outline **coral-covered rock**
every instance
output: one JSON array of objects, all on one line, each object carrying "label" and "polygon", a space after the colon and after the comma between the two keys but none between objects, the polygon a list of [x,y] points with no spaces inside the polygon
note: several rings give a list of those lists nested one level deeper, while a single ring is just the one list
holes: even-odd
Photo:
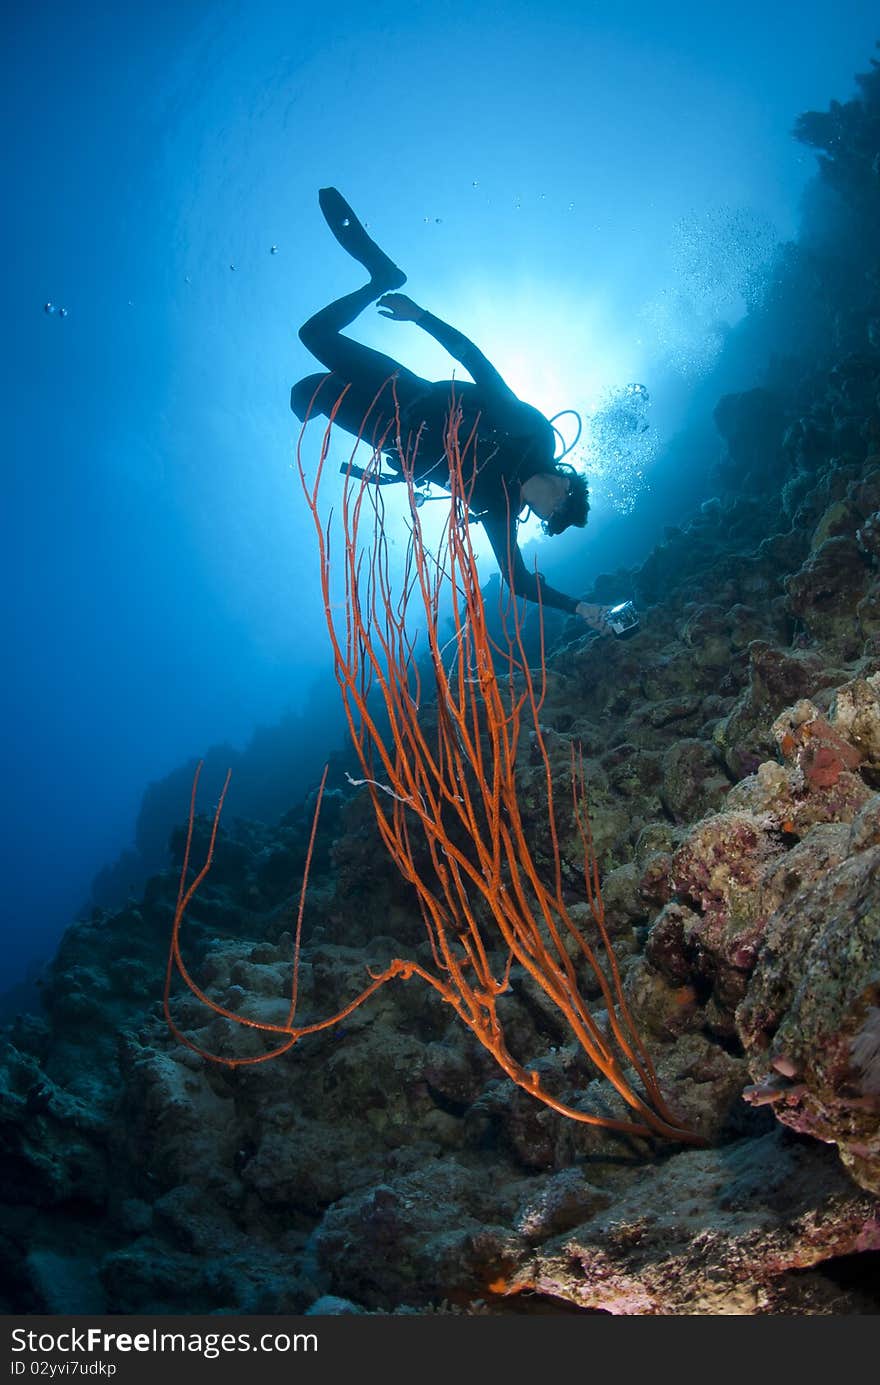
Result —
[{"label": "coral-covered rock", "polygon": [[[859,758],[872,767],[880,765],[880,673],[857,679],[836,690],[830,718],[835,731],[853,747]],[[853,767],[852,761],[847,767]]]},{"label": "coral-covered rock", "polygon": [[871,847],[829,868],[783,903],[771,917],[747,996],[737,1012],[737,1025],[761,1099],[770,1103],[781,1122],[803,1133],[837,1144],[844,1162],[861,1186],[880,1194],[880,1093],[877,1089],[875,1059],[876,1008],[880,997],[880,847]]},{"label": "coral-covered rock", "polygon": [[514,1224],[517,1231],[528,1241],[542,1241],[580,1224],[609,1205],[613,1198],[608,1190],[595,1187],[585,1180],[580,1170],[566,1169],[539,1181],[536,1187],[529,1186],[516,1213]]},{"label": "coral-covered rock", "polygon": [[[657,964],[649,965],[642,958],[628,970],[626,985],[627,1000],[633,1012],[639,1014],[643,1034],[667,1041],[703,1022],[699,1009],[699,998],[697,990],[691,981],[692,968],[683,959],[681,980],[674,975],[676,955],[674,943],[670,937],[671,920],[667,919],[665,933],[657,937],[652,957],[662,957],[663,969]],[[680,1101],[680,1093],[676,1091],[676,1103]]]},{"label": "coral-covered rock", "polygon": [[743,812],[726,812],[712,816],[699,825],[677,851],[672,864],[677,893],[698,912],[698,921],[685,929],[689,946],[698,947],[717,974],[716,987],[735,983],[728,971],[747,972],[752,966],[759,937],[767,920],[759,887],[767,867],[781,855],[784,848],[771,825],[759,817]]},{"label": "coral-covered rock", "polygon": [[698,932],[701,917],[697,912],[678,902],[670,902],[660,911],[648,935],[645,951],[646,958],[667,980],[675,985],[680,985],[691,980],[695,973],[694,952],[691,942]]},{"label": "coral-covered rock", "polygon": [[773,717],[794,700],[824,685],[828,678],[827,669],[814,653],[782,650],[764,641],[755,641],[749,645],[748,685],[732,712],[717,728],[713,739],[735,779],[753,773],[761,762],[775,753],[776,747],[769,729]]},{"label": "coral-covered rock", "polygon": [[632,924],[646,918],[648,906],[640,889],[640,873],[635,863],[629,862],[606,873],[602,881],[602,893],[606,914],[606,923],[612,936],[624,933]]},{"label": "coral-covered rock", "polygon": [[370,1307],[388,1310],[399,1304],[451,1298],[471,1300],[488,1296],[494,1281],[509,1273],[523,1253],[524,1245],[502,1219],[516,1214],[515,1207],[505,1207],[488,1178],[450,1161],[435,1161],[421,1172],[388,1179],[363,1192],[342,1197],[325,1216],[313,1242],[318,1264],[327,1276],[334,1292]]},{"label": "coral-covered rock", "polygon": [[732,646],[730,632],[730,622],[725,612],[720,607],[703,605],[690,613],[681,630],[681,637],[685,645],[691,649],[695,665],[700,668],[726,668],[729,664]]},{"label": "coral-covered rock", "polygon": [[876,511],[866,517],[856,532],[856,539],[863,552],[874,560],[880,559],[880,511]]},{"label": "coral-covered rock", "polygon": [[0,1126],[2,1133],[0,1156],[4,1186],[13,1194],[17,1202],[51,1208],[73,1200],[101,1207],[107,1200],[107,1120],[74,1095],[55,1084],[32,1056],[9,1047],[0,1070]]},{"label": "coral-covered rock", "polygon": [[672,854],[665,852],[656,852],[643,861],[639,882],[639,892],[646,901],[653,904],[666,904],[670,899],[674,889],[672,873]]},{"label": "coral-covered rock", "polygon": [[800,570],[788,579],[787,586],[792,609],[803,621],[811,636],[823,642],[835,655],[845,658],[855,657],[861,643],[857,617],[857,607],[866,590],[868,571],[864,554],[855,538],[841,536],[826,539],[812,554]]},{"label": "coral-covered rock", "polygon": [[851,536],[855,534],[859,518],[855,509],[843,500],[834,500],[819,518],[810,540],[810,553],[816,552],[827,539],[840,536]]},{"label": "coral-covered rock", "polygon": [[[508,1278],[507,1293],[535,1291],[560,1301],[617,1315],[744,1315],[797,1311],[797,1273],[829,1257],[880,1246],[880,1224],[875,1200],[848,1186],[823,1149],[769,1135],[715,1151],[696,1151],[682,1155],[655,1172],[650,1206],[633,1186],[629,1193],[576,1228],[544,1243]],[[814,1307],[808,1311],[835,1311]]]},{"label": "coral-covered rock", "polygon": [[192,1054],[180,1048],[173,1054],[158,1052],[137,1042],[132,1036],[125,1036],[120,1043],[120,1063],[127,1080],[125,1141],[136,1153],[137,1162],[146,1164],[160,1190],[185,1182],[195,1166],[211,1171],[211,1181],[226,1181],[233,1167],[237,1148],[235,1110],[230,1091],[214,1091],[211,1070],[191,1062]]},{"label": "coral-covered rock", "polygon": [[[834,789],[843,782],[844,787],[853,780],[851,773],[859,767],[863,758],[861,751],[823,716],[811,702],[804,698],[780,716],[773,724],[772,730],[783,757],[795,763],[803,791]],[[852,696],[846,694],[841,705],[843,710],[850,707]],[[851,716],[857,715],[853,706]]]},{"label": "coral-covered rock", "polygon": [[[756,785],[757,795],[750,786],[745,791],[745,797],[773,812],[784,831],[801,836],[816,822],[851,822],[872,796],[872,791],[858,771],[864,760],[863,752],[807,700],[803,699],[780,715],[773,724],[772,731],[781,753],[793,767],[783,773],[766,769]],[[871,726],[870,696],[859,714],[866,729]],[[847,693],[841,705],[845,717],[853,699]]]},{"label": "coral-covered rock", "polygon": [[852,482],[847,493],[847,498],[863,521],[867,521],[880,512],[880,466],[877,465],[879,458],[875,455],[868,457],[856,480]]},{"label": "coral-covered rock", "polygon": [[691,821],[721,806],[731,782],[722,771],[710,747],[698,739],[686,738],[669,747],[663,756],[660,798],[666,811],[678,823]]}]

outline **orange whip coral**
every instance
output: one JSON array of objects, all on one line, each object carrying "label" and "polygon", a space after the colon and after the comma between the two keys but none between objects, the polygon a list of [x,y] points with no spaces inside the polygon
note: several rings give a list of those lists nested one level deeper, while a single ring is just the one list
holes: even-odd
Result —
[{"label": "orange whip coral", "polygon": [[[384,846],[418,898],[433,964],[395,958],[342,1011],[307,1025],[295,1025],[302,916],[318,811],[306,860],[294,944],[292,992],[287,1022],[270,1025],[219,1006],[198,987],[183,963],[179,937],[186,908],[210,866],[223,798],[217,806],[205,865],[186,887],[195,800],[194,786],[186,853],[174,919],[165,993],[165,1013],[176,1037],[190,1048],[230,1067],[265,1061],[286,1051],[302,1037],[337,1024],[390,980],[418,977],[438,992],[515,1083],[545,1105],[578,1122],[636,1135],[702,1144],[670,1110],[662,1097],[652,1062],[628,1009],[608,932],[587,813],[582,758],[571,748],[572,810],[582,849],[591,938],[577,925],[565,901],[554,782],[540,714],[547,686],[542,627],[540,667],[534,674],[526,658],[517,603],[510,599],[499,640],[491,637],[471,542],[466,469],[474,470],[475,431],[460,444],[461,413],[452,397],[445,440],[451,495],[437,557],[427,550],[414,491],[414,456],[397,443],[410,500],[411,538],[402,583],[393,591],[376,449],[365,471],[347,465],[341,508],[344,609],[331,601],[330,521],[322,518],[318,499],[333,430],[328,423],[314,479],[308,480],[300,436],[296,464],[317,537],[324,609],[345,714]],[[597,1114],[562,1101],[508,1050],[502,1010],[514,966],[525,972],[559,1013],[582,1050],[632,1111],[630,1120]],[[171,1016],[169,996],[175,969],[195,996],[217,1015],[277,1037],[280,1044],[258,1057],[230,1058],[208,1053],[183,1034]],[[552,864],[549,882],[543,878],[528,840],[517,797],[516,756],[526,731],[542,768]],[[442,595],[451,601],[455,635],[442,646],[437,628]],[[579,970],[598,984],[603,1012],[598,1021],[584,996]],[[432,686],[426,690],[416,651],[418,638],[426,639]],[[421,636],[411,617],[414,599],[423,618]]]}]

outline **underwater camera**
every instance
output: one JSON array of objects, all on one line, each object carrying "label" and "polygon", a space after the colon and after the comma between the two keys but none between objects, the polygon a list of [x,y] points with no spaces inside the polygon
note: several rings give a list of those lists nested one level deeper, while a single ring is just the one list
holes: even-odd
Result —
[{"label": "underwater camera", "polygon": [[606,618],[616,638],[627,638],[634,634],[639,627],[639,617],[631,599],[607,609]]}]

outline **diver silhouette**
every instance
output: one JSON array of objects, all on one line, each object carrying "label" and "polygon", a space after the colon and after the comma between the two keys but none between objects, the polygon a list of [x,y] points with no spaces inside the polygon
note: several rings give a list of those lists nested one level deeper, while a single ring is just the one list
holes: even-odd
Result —
[{"label": "diver silhouette", "polygon": [[[605,607],[586,604],[551,587],[539,574],[527,570],[517,542],[517,518],[526,506],[542,519],[545,533],[556,535],[571,525],[585,526],[589,508],[586,479],[569,466],[554,461],[555,435],[549,420],[535,408],[520,400],[478,348],[462,334],[399,292],[407,277],[371,238],[336,188],[319,191],[320,208],[335,239],[370,273],[369,283],[316,312],[299,330],[300,340],[326,369],[301,379],[291,390],[291,408],[301,422],[320,413],[380,451],[391,470],[372,478],[380,483],[405,481],[400,450],[408,456],[416,484],[449,485],[449,466],[443,446],[452,409],[460,415],[458,438],[468,442],[462,453],[465,467],[470,456],[470,474],[465,475],[470,510],[483,526],[504,579],[517,596],[580,616],[594,631],[611,634]],[[374,301],[383,317],[417,323],[469,371],[473,381],[427,381],[386,355],[346,337],[342,332]]]}]

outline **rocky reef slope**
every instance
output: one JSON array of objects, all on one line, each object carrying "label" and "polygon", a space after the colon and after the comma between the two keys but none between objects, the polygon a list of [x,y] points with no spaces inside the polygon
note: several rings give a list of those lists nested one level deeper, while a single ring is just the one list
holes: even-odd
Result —
[{"label": "rocky reef slope", "polygon": [[[561,630],[547,657],[548,691],[541,717],[562,802],[573,743],[582,746],[608,922],[632,1011],[651,1048],[668,1102],[706,1141],[699,1150],[635,1141],[567,1121],[509,1084],[437,995],[415,981],[392,983],[337,1028],[309,1037],[276,1061],[235,1070],[208,1063],[171,1039],[159,1003],[177,882],[174,871],[152,877],[139,904],[96,913],[69,929],[43,986],[44,1015],[20,1017],[8,1030],[0,1067],[0,1277],[7,1310],[32,1312],[585,1311],[631,1314],[876,1313],[880,1300],[880,274],[870,257],[830,256],[788,273],[767,313],[791,317],[792,282],[819,273],[828,289],[808,353],[718,404],[722,491],[661,542],[641,568],[598,579],[595,601],[632,593],[644,614],[639,634],[625,642],[587,638],[575,623]],[[277,1023],[286,1016],[295,903],[312,814],[306,802],[271,827],[226,816],[211,872],[189,912],[183,944],[196,982],[221,1004]],[[329,1014],[364,987],[367,969],[400,955],[425,960],[426,945],[413,894],[384,856],[365,794],[347,784],[336,759],[313,866],[301,968],[300,1016]],[[511,1046],[551,1087],[615,1116],[624,1109],[587,1067],[550,1006],[515,968],[505,1006]],[[184,990],[174,998],[175,1022],[208,1049],[233,1057],[260,1052],[261,1036],[227,1025]],[[538,856],[547,833],[545,767],[522,744],[519,803]],[[581,853],[573,822],[562,830],[566,894],[577,911]],[[864,191],[872,164],[865,153],[825,178]],[[846,136],[859,152],[878,112],[864,99]],[[876,192],[846,201],[854,226],[876,216]],[[841,135],[812,124],[803,137],[826,142]],[[197,821],[195,851],[205,850],[208,823]]]},{"label": "rocky reef slope", "polygon": [[[585,752],[590,811],[612,935],[632,1008],[651,1046],[668,1100],[710,1144],[704,1151],[654,1148],[570,1124],[510,1086],[451,1013],[417,982],[394,983],[337,1029],[309,1038],[275,1063],[234,1071],[206,1063],[171,1040],[157,1005],[176,884],[173,874],[155,876],[139,906],[93,916],[69,929],[44,988],[45,1017],[17,1020],[2,1064],[3,1185],[16,1193],[2,1221],[8,1305],[24,1309],[303,1311],[331,1295],[370,1310],[550,1298],[557,1304],[617,1313],[870,1312],[868,1289],[842,1289],[812,1266],[880,1247],[880,793],[880,652],[877,639],[880,456],[873,451],[876,412],[847,416],[851,450],[837,454],[833,434],[841,383],[866,365],[851,359],[825,380],[812,418],[791,421],[778,441],[787,479],[757,516],[738,499],[710,504],[627,578],[645,613],[641,631],[627,643],[586,639],[572,627],[551,655],[543,723],[562,791],[573,741]],[[184,941],[199,983],[228,1007],[278,1021],[289,989],[292,907],[307,842],[308,804],[271,829],[231,818],[223,826],[212,872],[192,908]],[[301,1014],[328,1014],[364,985],[365,965],[426,950],[411,892],[383,857],[364,792],[345,788],[329,797],[309,897]],[[598,1110],[615,1108],[525,977],[513,973],[507,1023],[518,1052],[567,1090],[594,1091]],[[210,1016],[186,991],[176,1000],[176,1020],[208,1047],[230,1055],[259,1051],[259,1037]],[[536,842],[546,833],[544,772],[523,747],[519,799]],[[828,453],[806,465],[799,442],[808,427],[825,427]],[[563,847],[575,900],[580,857],[573,832]]]}]

